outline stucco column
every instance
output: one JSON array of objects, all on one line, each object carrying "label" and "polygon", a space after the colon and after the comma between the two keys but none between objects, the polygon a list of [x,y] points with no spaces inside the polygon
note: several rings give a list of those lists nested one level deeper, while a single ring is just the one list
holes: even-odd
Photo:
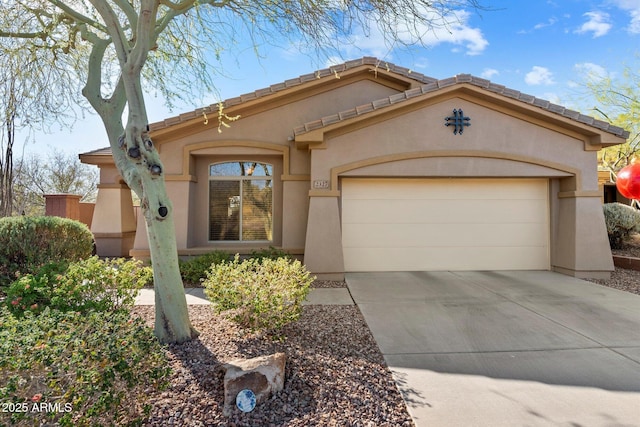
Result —
[{"label": "stucco column", "polygon": [[148,237],[146,227],[145,219],[140,208],[137,220],[137,230],[141,231],[136,233],[134,243],[129,255],[135,258],[142,259],[149,259],[150,255]]},{"label": "stucco column", "polygon": [[557,239],[552,270],[580,278],[609,278],[610,274],[614,267],[608,240],[601,201],[598,192],[584,194],[575,194],[561,195],[558,200],[558,218]]},{"label": "stucco column", "polygon": [[341,227],[338,200],[338,196],[333,195],[328,197],[316,196],[310,196],[304,260],[307,269],[320,278],[327,279],[342,280],[344,276],[344,262],[341,235]]},{"label": "stucco column", "polygon": [[98,256],[128,256],[136,234],[136,225],[130,188],[125,184],[120,183],[116,184],[98,184],[98,194],[94,211],[91,228],[96,241],[96,248]]},{"label": "stucco column", "polygon": [[306,180],[285,180],[282,184],[283,189],[282,232],[282,248],[291,253],[301,253],[304,249],[308,215],[308,204],[309,182]]}]

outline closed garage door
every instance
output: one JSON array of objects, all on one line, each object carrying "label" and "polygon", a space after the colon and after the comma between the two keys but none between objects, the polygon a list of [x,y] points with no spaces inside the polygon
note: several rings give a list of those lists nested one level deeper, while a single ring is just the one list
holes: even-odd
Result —
[{"label": "closed garage door", "polygon": [[549,233],[548,180],[542,179],[377,179],[343,178],[342,183],[342,236],[346,271],[410,271],[433,270],[549,270]]}]

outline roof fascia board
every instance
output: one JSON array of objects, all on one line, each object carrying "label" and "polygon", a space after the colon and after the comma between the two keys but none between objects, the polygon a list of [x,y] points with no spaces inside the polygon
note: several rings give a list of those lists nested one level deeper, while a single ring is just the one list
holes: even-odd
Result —
[{"label": "roof fascia board", "polygon": [[81,163],[85,164],[101,166],[100,165],[115,165],[113,158],[111,154],[80,154],[79,156]]}]

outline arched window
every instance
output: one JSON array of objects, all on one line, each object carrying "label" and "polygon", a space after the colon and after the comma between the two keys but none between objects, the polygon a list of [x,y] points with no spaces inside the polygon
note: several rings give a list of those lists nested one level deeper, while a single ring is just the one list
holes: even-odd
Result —
[{"label": "arched window", "polygon": [[209,241],[273,241],[273,187],[272,183],[273,165],[265,163],[244,161],[211,164],[209,170]]}]

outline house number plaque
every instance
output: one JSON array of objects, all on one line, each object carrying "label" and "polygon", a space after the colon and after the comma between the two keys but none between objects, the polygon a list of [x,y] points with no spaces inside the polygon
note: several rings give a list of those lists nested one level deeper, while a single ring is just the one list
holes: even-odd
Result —
[{"label": "house number plaque", "polygon": [[328,189],[329,187],[329,180],[314,180],[313,183],[313,188],[316,189]]}]

